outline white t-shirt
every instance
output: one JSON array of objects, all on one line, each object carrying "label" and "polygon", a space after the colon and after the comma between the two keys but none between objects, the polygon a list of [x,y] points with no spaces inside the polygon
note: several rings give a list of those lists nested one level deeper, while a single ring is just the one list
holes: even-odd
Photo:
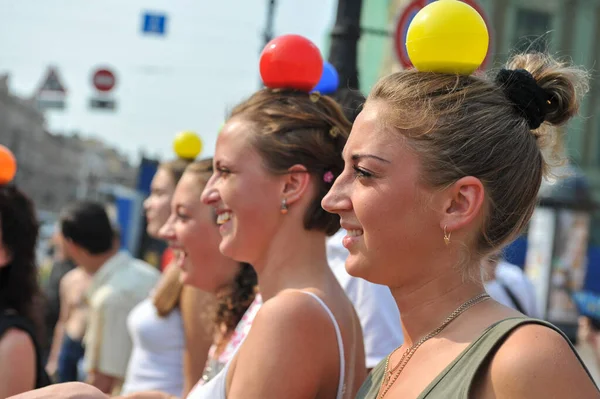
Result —
[{"label": "white t-shirt", "polygon": [[399,312],[388,287],[371,283],[365,280],[350,276],[345,269],[345,263],[348,253],[342,244],[342,239],[346,234],[345,230],[341,230],[327,240],[327,248],[328,262],[336,277],[354,306],[360,320],[363,332],[367,368],[373,368],[391,352],[403,343],[403,339]]},{"label": "white t-shirt", "polygon": [[519,303],[527,316],[535,318],[541,318],[541,313],[536,304],[535,289],[532,283],[522,270],[517,266],[504,261],[500,261],[496,269],[496,279],[485,283],[485,289],[492,298],[498,302],[504,305],[518,310],[516,305],[507,291],[508,288],[512,294]]}]

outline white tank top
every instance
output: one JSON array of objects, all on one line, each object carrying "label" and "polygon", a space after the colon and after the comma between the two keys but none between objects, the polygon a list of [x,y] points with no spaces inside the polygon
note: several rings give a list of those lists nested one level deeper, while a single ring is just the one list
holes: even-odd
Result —
[{"label": "white tank top", "polygon": [[133,343],[133,347],[122,392],[122,394],[128,394],[136,392],[157,390],[181,397],[184,386],[183,367],[183,357],[185,346],[185,342],[182,317],[179,309],[175,308],[164,318],[159,317],[151,299],[147,298],[135,307],[130,313],[127,320],[128,328]]},{"label": "white tank top", "polygon": [[[231,359],[220,372],[212,379],[204,385],[198,385],[188,394],[187,399],[226,399],[226,382],[227,374],[231,363]],[[315,299],[323,308],[329,316],[334,326],[338,345],[340,360],[340,375],[336,399],[342,399],[345,386],[345,360],[344,349],[341,332],[338,324],[332,312],[322,300],[318,296],[313,293],[305,291],[298,291],[309,295]],[[239,345],[238,349],[243,345]]]}]

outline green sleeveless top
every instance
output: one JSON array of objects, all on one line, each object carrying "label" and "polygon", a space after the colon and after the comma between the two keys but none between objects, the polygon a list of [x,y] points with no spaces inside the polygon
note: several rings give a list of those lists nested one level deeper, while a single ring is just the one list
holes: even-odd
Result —
[{"label": "green sleeveless top", "polygon": [[[518,327],[527,324],[538,324],[546,326],[560,333],[567,341],[593,382],[591,374],[566,336],[554,326],[547,322],[529,318],[520,317],[502,320],[489,327],[434,379],[424,391],[419,395],[418,399],[468,399],[471,388],[474,384],[475,376],[490,354],[495,353],[508,335]],[[373,369],[373,370],[357,394],[356,399],[376,399],[380,389],[385,371],[385,359]]]}]

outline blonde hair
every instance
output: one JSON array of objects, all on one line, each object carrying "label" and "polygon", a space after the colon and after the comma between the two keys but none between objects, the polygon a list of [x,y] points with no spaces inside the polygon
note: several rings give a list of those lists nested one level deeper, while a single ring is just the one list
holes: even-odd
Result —
[{"label": "blonde hair", "polygon": [[157,311],[158,317],[166,317],[174,308],[178,306],[180,301],[183,285],[180,281],[181,269],[178,267],[173,265],[167,267],[163,274],[162,278],[160,280],[153,297],[153,303]]},{"label": "blonde hair", "polygon": [[479,233],[465,255],[464,263],[470,263],[474,256],[481,257],[502,247],[515,238],[529,220],[534,209],[542,177],[550,172],[550,167],[562,160],[560,133],[557,127],[565,123],[578,112],[582,95],[587,91],[588,76],[585,71],[541,53],[515,55],[507,62],[506,69],[524,69],[532,75],[539,87],[546,92],[551,100],[542,125],[534,131],[530,129],[527,120],[508,97],[506,89],[485,76],[462,76],[406,70],[381,79],[372,90],[367,102],[383,102],[387,105],[385,123],[406,137],[408,146],[419,155],[423,181],[431,187],[443,189],[465,176],[476,176],[484,185],[486,196],[484,221]]},{"label": "blonde hair", "polygon": [[[183,285],[180,280],[181,270],[177,267],[168,267],[165,271],[156,289],[153,299],[153,303],[160,317],[166,317],[173,309],[179,305],[183,288]],[[182,160],[177,160],[172,163],[162,164],[161,167],[164,165],[171,165],[165,167],[172,172],[177,182],[185,172],[193,173],[198,175],[200,189],[202,189],[212,174],[212,158],[193,162]],[[184,169],[180,168],[185,165]]]}]

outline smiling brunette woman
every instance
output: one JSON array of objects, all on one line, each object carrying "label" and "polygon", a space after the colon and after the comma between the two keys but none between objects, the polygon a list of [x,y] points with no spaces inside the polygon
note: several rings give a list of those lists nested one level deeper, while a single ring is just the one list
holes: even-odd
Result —
[{"label": "smiling brunette woman", "polygon": [[382,78],[374,88],[356,121],[344,151],[345,169],[323,201],[324,208],[341,216],[341,225],[349,232],[343,243],[350,253],[345,267],[351,275],[390,287],[400,311],[405,342],[375,369],[359,393],[358,398],[507,398],[595,398],[599,396],[594,383],[566,338],[551,324],[531,319],[490,299],[482,286],[480,259],[501,248],[513,239],[527,223],[534,209],[538,190],[552,158],[546,157],[557,137],[556,126],[564,124],[576,113],[587,84],[585,72],[542,54],[516,55],[494,80],[478,77],[407,70]]}]

